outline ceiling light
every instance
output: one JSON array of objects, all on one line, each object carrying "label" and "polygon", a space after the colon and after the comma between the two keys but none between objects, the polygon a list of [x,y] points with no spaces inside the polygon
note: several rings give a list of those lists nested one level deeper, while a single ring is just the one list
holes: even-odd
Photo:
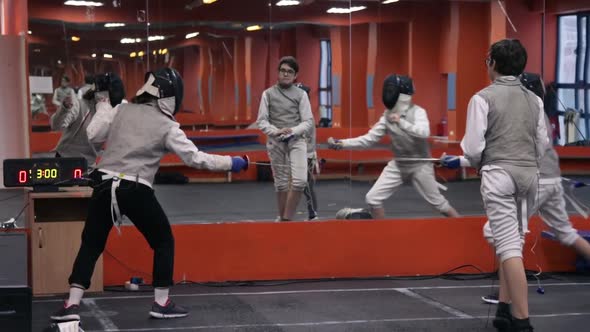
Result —
[{"label": "ceiling light", "polygon": [[167,54],[168,53],[168,49],[166,48],[164,49],[163,49],[161,54]]},{"label": "ceiling light", "polygon": [[129,55],[129,57],[133,58],[137,56],[137,53],[135,52],[131,52]]},{"label": "ceiling light", "polygon": [[96,53],[94,53],[90,56],[93,58],[96,58]]},{"label": "ceiling light", "polygon": [[142,41],[140,38],[124,38],[120,40],[120,43],[125,44],[127,44],[138,43]]},{"label": "ceiling light", "polygon": [[125,23],[106,23],[105,22],[104,27],[108,28],[121,27],[125,26]]},{"label": "ceiling light", "polygon": [[103,4],[102,2],[92,1],[83,1],[69,0],[64,2],[64,5],[77,6],[83,6],[96,7],[103,6]]},{"label": "ceiling light", "polygon": [[155,50],[151,53],[154,55],[156,55],[156,50]]},{"label": "ceiling light", "polygon": [[245,29],[248,31],[252,31],[261,30],[262,28],[262,26],[258,25],[251,25],[253,26],[249,26]]},{"label": "ceiling light", "polygon": [[114,57],[110,54],[105,53],[104,55],[103,53],[103,58],[112,58]]},{"label": "ceiling light", "polygon": [[218,0],[203,0],[203,3],[206,4],[211,4],[217,1]]},{"label": "ceiling light", "polygon": [[296,0],[281,0],[275,4],[277,5],[275,6],[288,6],[299,5],[300,3],[300,1]]},{"label": "ceiling light", "polygon": [[144,53],[143,51],[139,51],[137,54],[137,56],[141,57],[145,54]]},{"label": "ceiling light", "polygon": [[148,37],[148,41],[152,41],[163,40],[165,39],[165,37],[160,35],[156,35],[154,36],[150,36]]},{"label": "ceiling light", "polygon": [[353,7],[345,8],[341,8],[333,7],[327,10],[327,13],[338,14],[349,14],[349,13],[358,11],[366,9],[366,7],[364,6],[355,6]]},{"label": "ceiling light", "polygon": [[185,39],[188,39],[193,38],[199,35],[199,32],[191,32],[193,33],[189,33],[185,35]]},{"label": "ceiling light", "polygon": [[400,0],[383,0],[382,3],[383,4],[388,4],[397,2]]},{"label": "ceiling light", "polygon": [[32,32],[31,30],[28,30],[28,33],[29,35],[33,33]]},{"label": "ceiling light", "polygon": [[80,41],[80,37],[76,36],[71,36],[71,40],[75,42],[76,42]]}]

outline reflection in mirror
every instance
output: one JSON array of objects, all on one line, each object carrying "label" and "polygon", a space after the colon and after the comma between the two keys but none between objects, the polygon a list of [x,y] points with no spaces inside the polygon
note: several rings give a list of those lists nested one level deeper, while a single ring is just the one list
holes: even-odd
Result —
[{"label": "reflection in mirror", "polygon": [[[343,127],[341,120],[333,121],[333,104],[340,111],[341,103],[333,100],[333,70],[331,38],[333,33],[341,34],[339,27],[349,25],[346,16],[338,17],[326,12],[331,7],[329,1],[301,1],[295,5],[287,6],[290,2],[275,0],[251,1],[246,8],[241,1],[221,0],[209,4],[204,1],[185,1],[184,5],[171,6],[162,0],[151,0],[148,7],[151,39],[149,43],[151,68],[170,66],[175,68],[183,75],[185,92],[182,108],[176,117],[188,135],[202,151],[214,153],[248,154],[260,164],[252,165],[255,172],[245,175],[233,175],[232,181],[257,180],[252,186],[259,194],[249,194],[245,204],[258,209],[244,211],[243,205],[232,208],[225,205],[223,211],[200,212],[197,218],[212,221],[235,220],[271,220],[280,214],[273,187],[266,144],[268,138],[255,126],[263,93],[266,89],[276,84],[280,76],[279,58],[289,55],[297,58],[300,68],[295,81],[309,88],[309,98],[315,125],[322,128]],[[195,181],[227,181],[225,175],[206,173],[183,168],[182,173]],[[349,168],[345,162],[346,154],[338,154],[338,162],[328,166],[339,178],[349,177]],[[324,218],[333,217],[341,202],[324,201],[317,204],[324,207]],[[294,219],[301,220],[314,216],[306,209],[307,198],[302,197]],[[164,163],[161,172],[167,174],[178,171],[177,162]],[[327,137],[319,135],[318,143],[324,143]],[[337,80],[340,86],[342,68],[339,69]],[[166,205],[167,196],[162,194],[162,200]],[[217,207],[217,203],[212,203],[211,208]]]},{"label": "reflection in mirror", "polygon": [[[60,87],[63,76],[70,80],[69,85],[77,99],[81,100],[84,93],[90,87],[86,80],[90,82],[93,76],[98,73],[112,72],[121,77],[125,83],[126,95],[133,96],[142,83],[146,67],[144,60],[146,53],[145,1],[111,1],[95,2],[101,6],[72,6],[63,1],[52,1],[30,0],[28,4],[29,22],[29,63],[32,112],[32,132],[51,132],[50,120],[62,104],[66,90]],[[61,133],[57,131],[45,136],[33,135],[31,141],[31,149],[33,153],[46,154],[54,148]]]}]

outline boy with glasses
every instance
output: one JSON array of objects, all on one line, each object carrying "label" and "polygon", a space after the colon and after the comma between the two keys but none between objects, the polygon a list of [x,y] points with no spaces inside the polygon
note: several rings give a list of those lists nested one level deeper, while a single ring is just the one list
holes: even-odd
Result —
[{"label": "boy with glasses", "polygon": [[292,219],[302,194],[307,185],[307,144],[306,140],[314,126],[314,122],[309,99],[306,92],[294,85],[299,70],[299,66],[295,58],[291,56],[287,56],[280,59],[278,71],[278,83],[263,92],[260,104],[257,124],[261,131],[268,136],[267,143],[267,148],[272,170],[277,197],[279,214],[277,221],[288,221]]}]

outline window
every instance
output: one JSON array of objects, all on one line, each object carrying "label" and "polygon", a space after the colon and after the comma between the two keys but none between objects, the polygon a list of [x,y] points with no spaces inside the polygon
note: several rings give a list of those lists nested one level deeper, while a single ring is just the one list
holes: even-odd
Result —
[{"label": "window", "polygon": [[[558,40],[556,76],[557,98],[556,105],[549,106],[556,107],[559,119],[560,131],[559,145],[561,145],[587,139],[590,132],[590,47],[587,47],[590,43],[590,13],[572,15],[564,15],[558,17]],[[565,123],[567,109],[568,118],[573,118],[571,122]]]},{"label": "window", "polygon": [[320,40],[320,71],[319,94],[320,118],[319,127],[331,127],[332,117],[332,57],[331,44],[330,40]]}]

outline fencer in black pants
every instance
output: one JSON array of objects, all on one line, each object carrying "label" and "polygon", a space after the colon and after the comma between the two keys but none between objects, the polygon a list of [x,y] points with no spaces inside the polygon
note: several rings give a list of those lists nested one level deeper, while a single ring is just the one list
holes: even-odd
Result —
[{"label": "fencer in black pants", "polygon": [[[117,192],[117,199],[122,215],[126,216],[137,228],[145,238],[154,252],[153,261],[153,287],[169,287],[173,285],[174,247],[174,240],[168,219],[161,206],[155,197],[154,190],[148,186],[137,182],[122,180]],[[111,205],[111,187],[113,179],[100,181],[95,187],[90,203],[86,222],[82,235],[82,244],[74,264],[72,273],[69,278],[69,283],[81,285],[86,289],[90,287],[90,281],[97,260],[104,250],[109,233],[113,226],[110,209]],[[100,178],[104,173],[94,171],[93,178]]]},{"label": "fencer in black pants", "polygon": [[63,306],[50,317],[56,321],[79,320],[79,306],[85,289],[89,287],[97,259],[103,251],[110,231],[114,225],[119,227],[123,216],[127,216],[144,236],[153,251],[153,274],[154,300],[149,315],[155,318],[175,318],[188,316],[188,310],[174,304],[169,298],[169,287],[173,285],[174,249],[174,239],[168,219],[157,200],[152,186],[161,158],[167,153],[173,153],[179,156],[186,165],[200,169],[238,172],[248,167],[247,157],[234,157],[209,154],[199,151],[180,128],[174,117],[182,104],[183,82],[177,71],[168,67],[146,74],[144,86],[138,91],[132,103],[121,104],[114,108],[109,102],[109,95],[101,93],[109,88],[109,77],[97,77],[96,113],[87,129],[88,139],[93,143],[106,143],[106,148],[91,175],[95,183],[87,218],[82,235],[82,243],[69,279],[70,285],[69,297]]}]

